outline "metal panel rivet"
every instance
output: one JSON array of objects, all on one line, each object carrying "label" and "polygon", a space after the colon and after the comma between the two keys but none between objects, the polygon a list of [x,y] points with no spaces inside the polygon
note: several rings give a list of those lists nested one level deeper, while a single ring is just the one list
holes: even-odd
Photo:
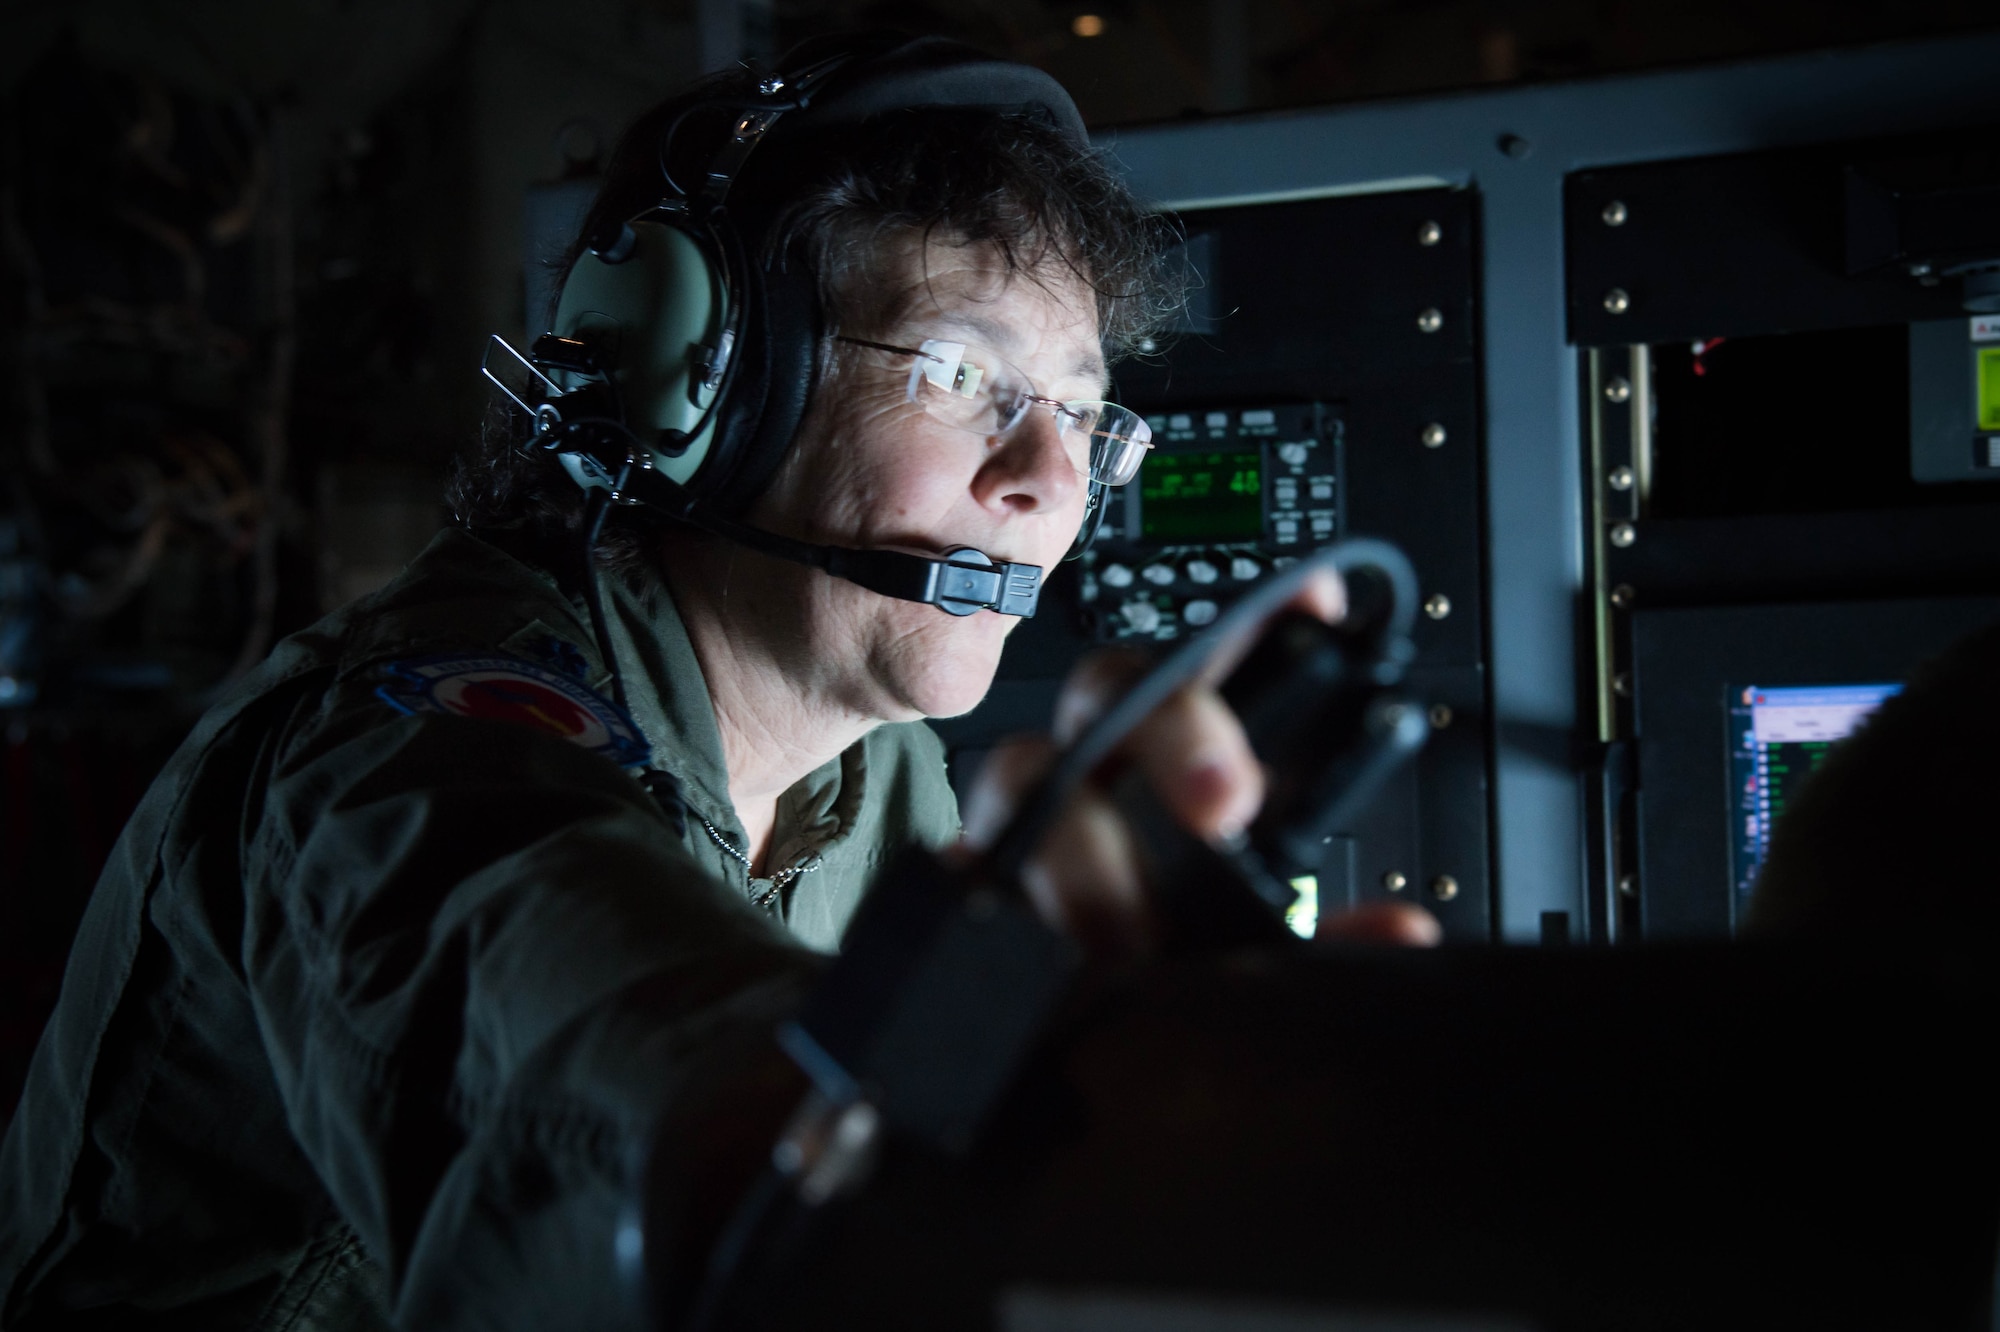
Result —
[{"label": "metal panel rivet", "polygon": [[1518,160],[1526,158],[1532,151],[1532,143],[1522,136],[1514,133],[1504,133],[1497,139],[1497,146],[1500,152],[1512,159]]},{"label": "metal panel rivet", "polygon": [[1609,534],[1609,539],[1614,546],[1621,548],[1626,548],[1631,546],[1635,543],[1637,534],[1634,524],[1621,522],[1612,527]]},{"label": "metal panel rivet", "polygon": [[1424,600],[1423,607],[1425,614],[1434,620],[1441,620],[1450,615],[1452,607],[1449,598],[1441,593],[1435,593]]},{"label": "metal panel rivet", "polygon": [[1628,608],[1636,601],[1636,590],[1628,584],[1620,584],[1613,588],[1610,594],[1610,600],[1613,606],[1622,609]]},{"label": "metal panel rivet", "polygon": [[1628,873],[1619,877],[1617,884],[1618,891],[1623,896],[1630,898],[1638,897],[1638,883],[1635,875]]},{"label": "metal panel rivet", "polygon": [[1431,883],[1431,891],[1434,898],[1442,903],[1454,900],[1459,894],[1459,884],[1455,877],[1448,875],[1440,875]]},{"label": "metal panel rivet", "polygon": [[1626,204],[1619,200],[1612,200],[1605,205],[1601,213],[1604,224],[1610,227],[1620,227],[1628,220],[1629,214]]},{"label": "metal panel rivet", "polygon": [[1450,726],[1454,718],[1453,710],[1447,705],[1442,703],[1432,704],[1428,711],[1428,720],[1433,729],[1441,730]]},{"label": "metal panel rivet", "polygon": [[1608,400],[1617,404],[1622,404],[1630,400],[1632,392],[1630,381],[1621,376],[1615,376],[1604,385],[1604,394]]},{"label": "metal panel rivet", "polygon": [[1429,247],[1437,245],[1443,239],[1443,230],[1440,224],[1433,220],[1426,220],[1417,228],[1416,239],[1420,246]]},{"label": "metal panel rivet", "polygon": [[1402,891],[1407,885],[1407,877],[1399,871],[1392,870],[1383,874],[1383,885],[1386,890],[1393,893]]},{"label": "metal panel rivet", "polygon": [[1417,318],[1417,325],[1421,331],[1428,334],[1437,332],[1443,325],[1443,316],[1441,311],[1435,308],[1428,308],[1420,312]]},{"label": "metal panel rivet", "polygon": [[1613,490],[1620,491],[1629,491],[1634,484],[1635,476],[1633,469],[1629,466],[1622,465],[1613,469],[1608,476],[1608,483]]},{"label": "metal panel rivet", "polygon": [[1620,697],[1630,697],[1632,692],[1632,679],[1629,672],[1621,672],[1614,675],[1612,682],[1613,691]]},{"label": "metal panel rivet", "polygon": [[1612,288],[1606,292],[1603,298],[1603,306],[1606,311],[1614,315],[1621,315],[1629,310],[1631,302],[1629,294],[1621,288]]},{"label": "metal panel rivet", "polygon": [[1440,423],[1433,422],[1425,426],[1421,432],[1420,438],[1425,447],[1434,449],[1442,446],[1447,441],[1447,432],[1445,427]]}]

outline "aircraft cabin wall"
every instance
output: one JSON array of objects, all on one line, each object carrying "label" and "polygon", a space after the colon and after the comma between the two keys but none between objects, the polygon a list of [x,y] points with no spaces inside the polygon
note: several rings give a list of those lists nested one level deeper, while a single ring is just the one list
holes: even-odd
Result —
[{"label": "aircraft cabin wall", "polygon": [[1022,626],[987,705],[941,729],[964,764],[995,736],[1044,715],[1063,670],[1091,642],[1168,639],[1197,627],[1269,561],[1346,534],[1388,537],[1412,554],[1427,597],[1415,681],[1432,705],[1433,741],[1359,824],[1328,844],[1321,907],[1398,897],[1424,902],[1453,938],[1555,943],[1729,934],[1773,819],[1822,752],[1923,659],[2000,609],[2000,329],[1974,317],[2000,305],[1997,211],[2000,35],[1983,35],[1592,82],[1107,131],[1099,139],[1141,193],[1179,216],[1196,285],[1177,337],[1121,374],[1117,394],[1151,418],[1162,444],[1088,556],[1052,585],[1061,613]]}]

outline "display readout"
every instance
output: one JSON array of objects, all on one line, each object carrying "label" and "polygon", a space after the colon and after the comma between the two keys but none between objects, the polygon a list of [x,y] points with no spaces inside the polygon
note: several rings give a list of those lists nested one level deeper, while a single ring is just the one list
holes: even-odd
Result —
[{"label": "display readout", "polygon": [[1833,746],[1853,732],[1873,711],[1903,688],[1899,682],[1778,687],[1729,685],[1733,801],[1732,822],[1732,865],[1738,912],[1747,902],[1768,854],[1774,822],[1796,798],[1803,783],[1824,762]]},{"label": "display readout", "polygon": [[1977,404],[1978,429],[1982,431],[2000,431],[2000,347],[1978,349],[1976,362]]},{"label": "display readout", "polygon": [[1253,450],[1212,452],[1153,452],[1144,462],[1139,481],[1142,539],[1152,542],[1254,540],[1263,530],[1261,452]]}]

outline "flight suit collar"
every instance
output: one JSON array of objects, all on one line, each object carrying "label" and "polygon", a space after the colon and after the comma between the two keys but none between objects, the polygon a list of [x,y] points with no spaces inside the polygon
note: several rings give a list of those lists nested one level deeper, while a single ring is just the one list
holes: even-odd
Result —
[{"label": "flight suit collar", "polygon": [[[710,691],[687,630],[664,580],[651,576],[637,583],[599,571],[611,635],[624,680],[628,710],[653,747],[653,766],[674,776],[694,812],[741,848],[748,842],[729,795],[727,770]],[[769,864],[774,870],[787,868],[841,840],[851,827],[864,789],[863,748],[859,743],[811,773],[780,796]]]},{"label": "flight suit collar", "polygon": [[698,801],[701,813],[721,827],[726,813],[730,827],[735,825],[721,740],[705,676],[674,601],[662,581],[649,577],[635,587],[627,579],[599,571],[598,577],[609,622],[609,633],[622,675],[627,708],[652,747],[652,765],[671,774],[690,797]]}]

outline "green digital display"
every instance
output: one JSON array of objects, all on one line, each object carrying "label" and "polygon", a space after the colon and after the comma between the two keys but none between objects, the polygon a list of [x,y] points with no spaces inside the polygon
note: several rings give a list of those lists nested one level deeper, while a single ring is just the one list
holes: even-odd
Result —
[{"label": "green digital display", "polygon": [[1198,453],[1154,452],[1145,459],[1139,479],[1142,539],[1150,542],[1254,540],[1263,530],[1261,453],[1257,450]]},{"label": "green digital display", "polygon": [[1977,412],[1978,428],[1982,431],[2000,431],[2000,347],[1980,348],[1977,354]]}]

